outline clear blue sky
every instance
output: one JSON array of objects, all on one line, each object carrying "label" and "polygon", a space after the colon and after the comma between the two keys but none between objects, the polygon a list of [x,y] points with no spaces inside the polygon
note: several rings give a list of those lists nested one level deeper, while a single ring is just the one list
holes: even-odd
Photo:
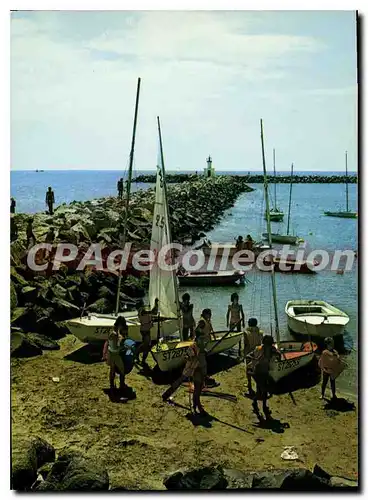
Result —
[{"label": "clear blue sky", "polygon": [[11,26],[11,153],[12,169],[125,169],[129,154],[137,78],[142,78],[136,145],[135,170],[155,169],[157,154],[156,115],[161,116],[166,170],[201,170],[209,153],[217,170],[258,170],[262,169],[261,158],[259,119],[263,117],[268,167],[272,165],[272,147],[276,148],[278,170],[288,170],[292,161],[296,170],[344,170],[344,150],[349,151],[349,169],[357,169],[357,107],[356,24],[354,11],[302,11],[106,12],[13,12]]}]

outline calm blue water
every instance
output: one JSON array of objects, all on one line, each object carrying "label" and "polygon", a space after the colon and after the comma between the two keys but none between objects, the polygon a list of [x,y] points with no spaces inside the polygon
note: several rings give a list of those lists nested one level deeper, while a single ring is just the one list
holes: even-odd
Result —
[{"label": "calm blue water", "polygon": [[[345,184],[294,184],[291,223],[291,232],[305,239],[307,249],[341,250],[358,248],[357,230],[359,221],[352,219],[329,218],[323,215],[323,211],[345,209]],[[49,185],[53,187],[57,204],[77,200],[81,201],[116,194],[116,182],[123,174],[118,171],[47,171],[38,173],[29,171],[11,171],[11,195],[15,197],[17,202],[17,212],[35,212],[45,210],[44,199],[46,189]],[[347,327],[347,335],[357,349],[357,270],[355,264],[353,270],[340,275],[330,271],[319,272],[315,275],[294,275],[277,273],[278,312],[283,338],[289,338],[284,308],[288,300],[301,298],[326,300],[346,312],[351,319]],[[264,198],[262,185],[254,184],[255,191],[241,195],[233,208],[227,211],[219,225],[207,235],[212,241],[233,241],[234,237],[250,233],[257,241],[266,230],[264,218]],[[268,332],[273,315],[271,307],[270,280],[269,274],[254,270],[247,275],[251,283],[237,289],[247,317],[256,316],[264,330]],[[195,317],[199,317],[201,310],[206,307],[212,308],[214,316],[213,321],[215,328],[224,328],[227,306],[234,287],[229,288],[204,288],[181,289],[180,294],[188,291],[191,295],[194,306]],[[338,379],[337,388],[349,394],[357,394],[357,361],[356,350],[347,359],[349,366]],[[289,186],[281,183],[277,188],[277,205],[287,213],[289,193]],[[357,185],[350,184],[349,189],[350,208],[357,211]],[[285,234],[286,230],[285,223],[272,223],[272,231]],[[133,185],[133,190],[141,188],[146,189],[149,185]],[[271,202],[274,197],[274,186],[270,185]],[[313,174],[327,175],[327,172],[313,172]],[[300,174],[311,174],[312,172],[300,172]],[[331,174],[341,174],[341,172],[331,172]],[[149,171],[139,173],[153,173]],[[242,172],[245,176],[249,172]]]},{"label": "calm blue water", "polygon": [[[326,270],[313,275],[292,275],[288,273],[276,273],[278,313],[282,339],[290,338],[287,327],[287,318],[284,311],[287,300],[296,299],[315,299],[324,300],[336,306],[348,314],[350,318],[346,331],[346,342],[352,343],[354,350],[346,359],[349,366],[338,379],[337,384],[338,389],[349,395],[355,395],[357,391],[357,357],[356,353],[358,337],[357,324],[357,267],[355,262],[352,270],[340,275],[335,272]],[[357,238],[358,221],[353,219],[342,219],[323,216],[323,210],[336,210],[339,206],[344,207],[344,184],[294,184],[293,189],[291,232],[304,239],[307,251],[318,249],[330,251],[338,249],[357,249]],[[260,240],[262,233],[266,231],[266,222],[263,217],[265,205],[262,185],[254,184],[255,191],[241,195],[233,208],[227,211],[218,226],[206,235],[213,241],[232,242],[236,236],[250,233],[255,240]],[[237,289],[247,318],[253,316],[257,317],[262,328],[269,332],[274,316],[272,308],[271,281],[269,273],[253,270],[246,274],[251,283]],[[197,289],[181,289],[180,293],[189,292],[194,303],[195,315],[199,317],[201,309],[208,307],[212,309],[214,316],[213,321],[215,328],[225,328],[226,310],[235,287],[217,289],[208,287]],[[289,190],[289,185],[277,185],[277,205],[287,213]],[[357,185],[349,185],[349,193],[351,201],[351,209],[357,209]],[[285,223],[272,223],[272,231],[286,234]]]},{"label": "calm blue water", "polygon": [[[33,213],[45,210],[45,193],[48,186],[52,186],[55,194],[55,200],[57,205],[65,202],[69,203],[73,201],[83,201],[112,195],[116,195],[116,185],[119,178],[124,176],[124,171],[101,171],[71,170],[55,171],[47,170],[43,172],[27,171],[11,171],[11,195],[16,199],[17,205],[17,212],[22,212]],[[133,183],[132,190],[148,188],[148,184],[137,184]],[[326,175],[326,172],[295,172],[295,175],[300,174]],[[241,172],[222,172],[226,174],[248,175],[248,172],[243,171]],[[151,170],[149,171],[137,171],[135,175],[155,173]],[[331,174],[341,174],[341,172],[329,172]],[[279,174],[289,174],[289,172],[281,172],[280,170]],[[192,173],[194,172],[184,171],[181,173]],[[343,204],[344,200],[342,197],[341,201]]]}]

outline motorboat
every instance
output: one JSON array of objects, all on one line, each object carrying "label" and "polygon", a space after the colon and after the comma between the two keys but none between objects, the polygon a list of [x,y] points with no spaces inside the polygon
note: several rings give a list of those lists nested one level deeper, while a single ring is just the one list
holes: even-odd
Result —
[{"label": "motorboat", "polygon": [[230,271],[209,271],[187,272],[183,272],[177,275],[178,276],[179,284],[182,286],[226,286],[245,283],[245,271]]},{"label": "motorboat", "polygon": [[324,301],[318,300],[291,300],[286,303],[285,312],[287,316],[288,326],[290,330],[298,334],[315,337],[332,337],[342,335],[346,326],[349,321],[349,316],[344,312],[332,305]]}]

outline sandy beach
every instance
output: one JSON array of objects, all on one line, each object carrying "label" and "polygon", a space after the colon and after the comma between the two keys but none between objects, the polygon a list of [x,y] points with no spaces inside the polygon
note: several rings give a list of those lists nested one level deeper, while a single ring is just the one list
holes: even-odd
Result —
[{"label": "sandy beach", "polygon": [[[175,406],[163,403],[160,396],[169,384],[156,383],[141,374],[134,368],[127,378],[127,383],[136,390],[137,399],[124,404],[111,402],[104,390],[108,389],[108,367],[101,359],[101,353],[86,353],[86,347],[69,334],[59,342],[60,351],[46,351],[43,355],[28,359],[12,359],[12,431],[14,447],[19,437],[40,436],[50,442],[59,453],[62,449],[77,449],[87,456],[99,460],[109,473],[111,486],[132,489],[165,489],[162,482],[165,474],[182,467],[195,467],[213,464],[244,470],[301,467],[312,469],[315,463],[334,475],[358,479],[358,409],[339,411],[324,408],[328,402],[319,400],[319,386],[273,396],[269,403],[275,420],[273,428],[261,428],[252,412],[250,399],[244,396],[246,382],[243,365],[225,361],[229,368],[214,374],[221,386],[212,391],[236,396],[236,402],[216,397],[203,396],[203,404],[212,417],[203,422],[193,422],[186,417],[189,412],[188,388],[182,386],[175,395]],[[286,462],[280,457],[284,446],[294,446],[300,459]],[[52,377],[59,377],[59,382],[53,382]]]}]

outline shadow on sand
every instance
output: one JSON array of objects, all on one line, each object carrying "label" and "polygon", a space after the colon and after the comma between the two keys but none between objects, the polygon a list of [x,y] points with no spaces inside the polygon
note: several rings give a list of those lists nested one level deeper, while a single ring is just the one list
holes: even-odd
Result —
[{"label": "shadow on sand", "polygon": [[345,412],[357,410],[356,409],[354,402],[350,402],[344,398],[334,398],[329,401],[328,401],[324,407],[325,410],[332,410],[335,412]]},{"label": "shadow on sand", "polygon": [[102,361],[103,343],[101,345],[97,344],[86,344],[67,355],[63,358],[66,360],[77,362],[84,364],[94,364]]},{"label": "shadow on sand", "polygon": [[[238,361],[234,358],[230,356],[223,354],[216,354],[209,357],[207,361],[207,372],[209,376],[212,376],[223,371],[225,371],[237,365]],[[152,381],[157,385],[169,385],[179,378],[182,372],[183,368],[184,367],[180,367],[179,369],[168,372],[161,372],[157,365],[151,370]]]},{"label": "shadow on sand", "polygon": [[271,430],[272,432],[280,434],[285,432],[285,429],[289,429],[290,427],[289,423],[287,422],[282,422],[279,420],[272,418],[264,419],[263,417],[255,424],[253,424],[253,426],[258,428]]}]

